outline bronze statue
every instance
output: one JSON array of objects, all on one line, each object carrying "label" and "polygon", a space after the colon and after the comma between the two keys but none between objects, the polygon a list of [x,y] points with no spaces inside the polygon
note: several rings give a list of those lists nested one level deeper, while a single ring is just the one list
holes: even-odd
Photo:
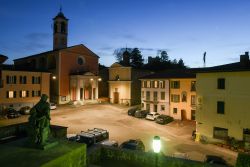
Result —
[{"label": "bronze statue", "polygon": [[41,97],[40,101],[32,108],[30,112],[31,114],[29,118],[29,131],[28,129],[29,135],[29,141],[31,145],[38,146],[43,146],[45,145],[47,140],[48,140],[50,128],[50,119],[51,121],[50,114],[50,106],[48,102],[47,103],[48,96],[44,94]]}]

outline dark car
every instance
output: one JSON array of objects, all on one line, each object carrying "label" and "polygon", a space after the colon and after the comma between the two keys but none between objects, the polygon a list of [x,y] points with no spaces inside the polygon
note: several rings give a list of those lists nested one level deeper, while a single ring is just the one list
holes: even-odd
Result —
[{"label": "dark car", "polygon": [[90,129],[87,131],[80,131],[82,132],[78,134],[70,137],[68,137],[69,142],[70,141],[74,141],[79,143],[83,143],[87,144],[88,147],[93,146],[91,145],[97,144],[104,141],[109,139],[109,132],[106,130],[98,128],[93,128],[95,129]]},{"label": "dark car", "polygon": [[222,158],[218,156],[210,155],[206,155],[205,162],[210,164],[221,165],[228,166],[227,162]]},{"label": "dark car", "polygon": [[136,111],[134,116],[138,118],[145,118],[146,116],[149,112],[148,110],[138,110]]},{"label": "dark car", "polygon": [[138,110],[138,108],[136,107],[132,107],[134,108],[130,108],[128,111],[128,115],[133,116],[135,115],[136,110]]},{"label": "dark car", "polygon": [[123,142],[120,146],[121,149],[138,150],[136,151],[145,151],[145,147],[142,141],[139,139],[134,140],[130,139],[130,140]]},{"label": "dark car", "polygon": [[24,106],[26,107],[22,107],[19,111],[19,113],[25,115],[30,114],[30,112],[31,108],[28,106]]},{"label": "dark car", "polygon": [[167,124],[173,121],[174,120],[173,117],[172,117],[165,115],[161,115],[156,118],[156,123],[161,124]]},{"label": "dark car", "polygon": [[16,118],[20,117],[20,113],[14,109],[12,108],[8,108],[7,111],[7,118],[12,119],[12,118]]}]

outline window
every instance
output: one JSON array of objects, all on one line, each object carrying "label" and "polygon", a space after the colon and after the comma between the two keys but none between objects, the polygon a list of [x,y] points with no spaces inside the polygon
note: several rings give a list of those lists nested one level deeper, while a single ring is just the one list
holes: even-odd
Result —
[{"label": "window", "polygon": [[186,92],[182,92],[181,98],[182,100],[182,102],[187,102],[187,93]]},{"label": "window", "polygon": [[145,87],[150,88],[150,81],[146,81],[146,85],[148,86]]},{"label": "window", "polygon": [[32,76],[32,84],[40,84],[41,80],[41,78],[40,77],[36,77]]},{"label": "window", "polygon": [[85,64],[85,60],[84,57],[80,56],[79,56],[77,60],[78,65],[82,65]]},{"label": "window", "polygon": [[195,95],[191,95],[191,105],[196,105],[196,96]]},{"label": "window", "polygon": [[165,100],[165,92],[161,92],[161,100]]},{"label": "window", "polygon": [[223,78],[219,78],[217,81],[217,88],[220,89],[225,89],[225,79]]},{"label": "window", "polygon": [[177,108],[173,108],[173,114],[177,114]]},{"label": "window", "polygon": [[21,98],[28,97],[28,91],[22,91],[24,90],[20,91],[19,95],[20,95]]},{"label": "window", "polygon": [[27,83],[27,79],[26,76],[20,76],[19,79],[19,83],[22,84],[26,84]]},{"label": "window", "polygon": [[153,100],[156,101],[158,100],[158,93],[156,92],[154,92],[153,96]]},{"label": "window", "polygon": [[160,88],[165,88],[165,81],[159,81],[159,84]]},{"label": "window", "polygon": [[121,80],[120,79],[119,75],[116,75],[115,80],[117,81]]},{"label": "window", "polygon": [[16,76],[6,76],[6,83],[9,84],[16,84]]},{"label": "window", "polygon": [[161,111],[165,111],[165,105],[161,105]]},{"label": "window", "polygon": [[141,103],[142,110],[144,107],[144,103]]},{"label": "window", "polygon": [[171,88],[175,89],[179,89],[180,87],[180,81],[171,81]]},{"label": "window", "polygon": [[146,100],[148,100],[149,102],[150,98],[150,92],[148,90],[146,93]]},{"label": "window", "polygon": [[158,88],[158,84],[159,82],[158,81],[154,81],[154,88]]},{"label": "window", "polygon": [[144,91],[142,91],[142,98],[144,98]]},{"label": "window", "polygon": [[250,142],[250,129],[243,129],[243,140],[246,142]]},{"label": "window", "polygon": [[220,114],[224,114],[225,104],[223,101],[218,101],[217,104],[217,113]]},{"label": "window", "polygon": [[64,22],[61,22],[61,31],[62,33],[66,33],[66,26]]},{"label": "window", "polygon": [[180,95],[172,94],[171,95],[171,102],[177,102],[175,103],[180,102]]},{"label": "window", "polygon": [[143,81],[144,84],[143,85],[144,88],[147,88],[147,81]]},{"label": "window", "polygon": [[6,96],[6,98],[16,98],[16,91],[7,91]]},{"label": "window", "polygon": [[217,139],[221,139],[224,140],[228,138],[228,129],[218,127],[214,127],[213,132],[213,137]]},{"label": "window", "polygon": [[41,95],[41,91],[32,91],[32,97],[40,97]]},{"label": "window", "polygon": [[61,96],[61,101],[66,101],[67,99],[67,97],[65,96]]},{"label": "window", "polygon": [[191,91],[196,91],[196,81],[191,81]]}]

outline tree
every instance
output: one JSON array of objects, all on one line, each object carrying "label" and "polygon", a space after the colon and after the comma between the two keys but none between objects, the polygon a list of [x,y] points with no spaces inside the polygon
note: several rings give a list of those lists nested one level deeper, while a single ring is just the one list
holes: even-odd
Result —
[{"label": "tree", "polygon": [[113,55],[115,55],[115,57],[118,63],[122,63],[123,59],[123,53],[127,50],[130,54],[132,52],[132,48],[117,48],[119,49],[115,49]]},{"label": "tree", "polygon": [[142,57],[142,55],[139,49],[138,48],[134,48],[132,51],[130,57],[131,55],[131,66],[135,67],[136,68],[141,68],[143,65],[143,61],[144,61]]},{"label": "tree", "polygon": [[183,59],[179,59],[178,63],[179,67],[185,67]]},{"label": "tree", "polygon": [[165,62],[169,60],[168,53],[166,51],[162,51],[161,53],[161,57],[160,57],[162,62],[164,62],[165,60]]}]

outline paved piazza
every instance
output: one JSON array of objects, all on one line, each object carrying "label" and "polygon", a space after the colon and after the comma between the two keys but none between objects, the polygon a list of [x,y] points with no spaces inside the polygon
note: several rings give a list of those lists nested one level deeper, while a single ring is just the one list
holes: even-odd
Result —
[{"label": "paved piazza", "polygon": [[[67,126],[69,134],[75,133],[79,133],[80,131],[95,128],[102,128],[108,130],[110,134],[110,139],[118,141],[120,143],[129,139],[141,139],[144,143],[146,147],[146,151],[150,151],[153,137],[157,135],[161,137],[163,147],[162,150],[166,155],[170,155],[182,153],[186,153],[189,159],[203,161],[206,154],[212,154],[221,156],[229,162],[234,165],[237,155],[235,152],[209,144],[201,144],[191,140],[191,136],[192,132],[195,128],[195,122],[185,122],[175,121],[167,125],[160,125],[155,123],[155,122],[142,119],[138,119],[127,115],[128,108],[123,106],[106,104],[92,104],[88,105],[75,107],[76,106],[61,106],[51,112],[52,124]],[[0,125],[11,124],[17,122],[22,122],[27,121],[27,116],[22,116],[21,118],[9,120],[0,120]]]}]

